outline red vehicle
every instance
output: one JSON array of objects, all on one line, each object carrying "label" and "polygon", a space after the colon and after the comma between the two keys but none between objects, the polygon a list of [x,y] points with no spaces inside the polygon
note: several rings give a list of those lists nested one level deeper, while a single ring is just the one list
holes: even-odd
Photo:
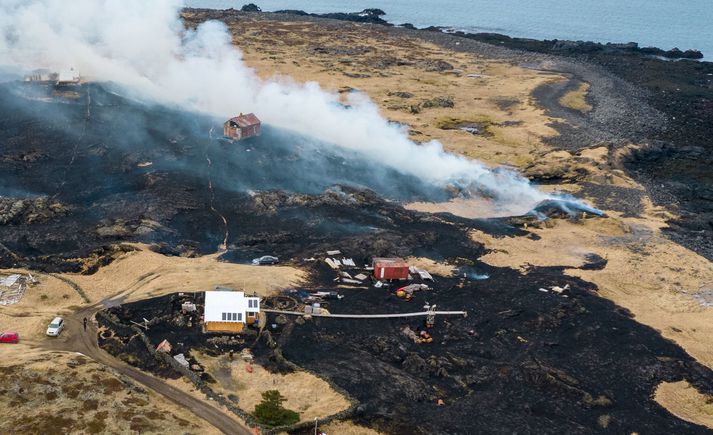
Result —
[{"label": "red vehicle", "polygon": [[19,341],[19,334],[16,332],[3,332],[1,333],[0,334],[0,343],[18,343]]}]

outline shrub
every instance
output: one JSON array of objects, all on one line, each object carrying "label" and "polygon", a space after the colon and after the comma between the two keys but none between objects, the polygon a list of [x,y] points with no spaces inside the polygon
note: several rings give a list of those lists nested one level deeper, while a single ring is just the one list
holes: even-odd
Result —
[{"label": "shrub", "polygon": [[298,422],[300,417],[300,413],[286,409],[281,404],[287,399],[276,390],[269,390],[262,393],[262,402],[255,406],[253,414],[260,424],[271,427],[290,425]]}]

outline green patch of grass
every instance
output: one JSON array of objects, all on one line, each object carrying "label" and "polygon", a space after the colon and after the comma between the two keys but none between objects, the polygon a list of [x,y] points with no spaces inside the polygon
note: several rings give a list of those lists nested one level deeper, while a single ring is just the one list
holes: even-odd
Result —
[{"label": "green patch of grass", "polygon": [[253,414],[258,422],[266,426],[272,427],[295,424],[300,420],[300,413],[284,408],[281,404],[287,399],[277,390],[269,390],[262,393],[263,400],[256,406]]}]

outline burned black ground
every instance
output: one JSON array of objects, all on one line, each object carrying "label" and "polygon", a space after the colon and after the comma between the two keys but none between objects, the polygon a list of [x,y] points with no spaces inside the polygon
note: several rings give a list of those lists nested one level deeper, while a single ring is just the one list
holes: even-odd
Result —
[{"label": "burned black ground", "polygon": [[[466,232],[475,226],[504,237],[527,234],[504,220],[472,222],[447,216],[432,216],[407,211],[362,186],[395,198],[437,195],[412,179],[398,179],[386,169],[351,161],[345,174],[344,155],[334,154],[318,158],[317,172],[303,171],[298,158],[310,154],[313,144],[296,135],[268,130],[260,140],[234,144],[221,143],[208,133],[221,122],[160,107],[142,105],[114,94],[99,85],[83,87],[79,99],[31,100],[5,85],[0,90],[0,163],[3,200],[7,205],[0,228],[0,267],[20,265],[47,270],[88,270],[80,259],[124,240],[154,243],[158,251],[184,255],[214,252],[228,232],[228,261],[244,261],[263,253],[276,254],[295,263],[331,248],[341,249],[362,263],[372,255],[416,255],[449,260],[489,275],[490,279],[460,283],[459,279],[438,277],[436,289],[406,303],[380,288],[342,290],[346,297],[329,305],[331,312],[387,312],[420,310],[426,300],[444,309],[467,309],[468,318],[439,318],[430,345],[417,345],[401,333],[404,322],[320,319],[274,332],[284,357],[317,372],[361,401],[356,420],[391,433],[559,433],[566,431],[586,433],[606,430],[618,433],[702,433],[706,430],[674,417],[650,398],[659,382],[686,379],[703,392],[713,393],[713,374],[657,332],[634,321],[626,311],[597,296],[592,285],[565,275],[561,268],[533,268],[526,273],[480,264],[483,247],[469,240]],[[153,342],[167,337],[181,350],[200,348],[223,351],[251,343],[210,344],[195,326],[171,324],[171,316],[148,330]],[[174,300],[148,300],[115,309],[115,314],[138,322],[159,310],[176,310]],[[139,342],[129,340],[113,345],[105,338],[105,348],[164,376],[175,375],[147,362]],[[312,267],[309,288],[325,289],[334,287],[331,272],[320,262]],[[284,369],[272,351],[262,340],[254,348],[259,360],[277,369]],[[566,297],[537,289],[568,284],[572,287]],[[387,183],[363,175],[368,170],[383,171]],[[211,204],[229,220],[226,228],[211,208]],[[276,174],[268,170],[277,163],[281,170]],[[436,407],[436,398],[445,400],[444,407]],[[416,320],[407,326],[421,328]]]},{"label": "burned black ground", "polygon": [[[324,262],[309,262],[310,282],[301,291],[335,289],[345,298],[329,300],[326,305],[331,313],[375,313],[420,311],[425,303],[437,304],[441,310],[468,310],[468,317],[440,317],[431,331],[434,343],[418,345],[400,331],[405,327],[423,330],[422,320],[356,320],[316,318],[305,323],[269,315],[266,328],[271,333],[258,339],[254,330],[239,337],[204,335],[196,322],[189,326],[179,313],[181,301],[189,298],[201,304],[201,297],[169,295],[109,309],[124,322],[154,319],[147,332],[154,345],[167,338],[175,347],[173,353],[197,350],[213,354],[250,347],[259,362],[274,371],[290,371],[283,357],[326,378],[360,401],[354,416],[357,422],[391,433],[563,433],[594,433],[606,430],[615,433],[706,433],[705,429],[680,420],[654,402],[651,395],[660,382],[686,379],[703,392],[713,392],[713,374],[653,329],[635,322],[627,311],[598,296],[591,284],[564,275],[561,268],[531,268],[525,275],[511,269],[491,267],[474,259],[483,253],[477,245],[460,245],[455,249],[448,247],[448,258],[468,264],[468,268],[489,276],[486,280],[437,277],[432,291],[418,292],[410,303],[394,296],[392,288],[335,288],[334,273]],[[345,256],[360,250],[358,242],[341,243]],[[448,237],[438,237],[429,248],[437,252],[448,244]],[[539,291],[553,285],[570,286],[564,294]],[[162,370],[140,361],[137,365],[160,374]],[[110,352],[120,352],[119,347],[108,346]],[[437,399],[443,399],[446,406],[436,406]]]},{"label": "burned black ground", "polygon": [[[670,228],[666,232],[670,238],[709,259],[713,259],[713,179],[710,172],[713,125],[713,61],[665,60],[653,55],[651,51],[628,44],[598,45],[590,42],[556,41],[540,41],[493,34],[468,34],[446,35],[435,29],[425,37],[452,48],[457,39],[483,42],[526,52],[523,57],[531,56],[533,60],[550,59],[557,69],[571,74],[575,80],[584,80],[592,85],[591,93],[602,100],[595,101],[605,114],[601,116],[595,113],[584,115],[558,107],[556,100],[564,91],[563,84],[545,85],[536,95],[552,114],[568,120],[571,125],[559,123],[554,126],[561,133],[551,144],[564,149],[581,148],[599,144],[625,145],[627,141],[642,145],[640,150],[629,155],[624,163],[631,176],[646,187],[646,192],[656,204],[672,209],[678,215],[669,221]],[[624,101],[612,103],[606,94],[613,91],[623,97]],[[616,80],[603,80],[595,74],[598,67]],[[464,49],[483,50],[477,47],[467,48],[468,44],[459,44]]]},{"label": "burned black ground", "polygon": [[[79,258],[101,257],[105,247],[123,241],[154,243],[160,252],[188,255],[213,252],[227,236],[232,258],[246,259],[255,254],[270,253],[279,245],[283,254],[293,254],[307,242],[328,236],[370,233],[396,226],[389,215],[399,209],[368,189],[376,189],[385,197],[397,199],[444,199],[446,193],[388,168],[299,135],[265,126],[262,137],[234,144],[219,139],[220,121],[163,107],[142,104],[123,98],[94,83],[75,90],[79,97],[46,99],[50,91],[35,87],[4,85],[0,90],[0,266],[28,266],[43,270],[84,271],[94,269]],[[227,227],[217,214],[228,216]]]}]

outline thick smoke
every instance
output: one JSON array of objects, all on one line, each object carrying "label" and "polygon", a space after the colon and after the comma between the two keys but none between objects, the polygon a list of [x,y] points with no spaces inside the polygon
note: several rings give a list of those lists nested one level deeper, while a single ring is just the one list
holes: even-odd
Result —
[{"label": "thick smoke", "polygon": [[437,186],[455,185],[473,194],[483,194],[525,211],[551,196],[536,189],[524,178],[509,170],[497,169],[445,152],[437,141],[419,145],[409,140],[406,131],[381,117],[375,104],[361,94],[351,94],[348,108],[339,104],[339,96],[324,91],[315,83],[297,84],[285,78],[262,80],[241,60],[241,53],[231,43],[231,36],[222,22],[206,22],[194,30],[186,30],[179,19],[181,0],[1,0],[0,5],[0,65],[20,66],[28,70],[44,66],[54,70],[78,69],[86,79],[115,82],[135,96],[225,118],[239,112],[255,112],[266,123],[298,132],[335,145]]}]

